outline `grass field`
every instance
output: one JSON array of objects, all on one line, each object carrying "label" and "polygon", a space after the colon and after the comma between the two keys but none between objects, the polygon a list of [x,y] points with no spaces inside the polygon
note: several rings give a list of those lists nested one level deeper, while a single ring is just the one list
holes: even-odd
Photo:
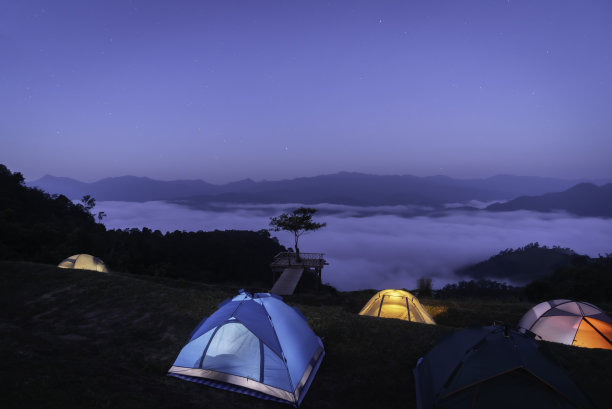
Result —
[{"label": "grass field", "polygon": [[[198,321],[214,312],[218,303],[236,294],[239,287],[223,287],[115,273],[111,274],[59,269],[52,266],[30,263],[0,262],[0,357],[2,378],[0,385],[0,408],[285,408],[289,406],[212,388],[166,376],[167,371]],[[285,298],[286,302],[298,306],[315,332],[323,339],[327,354],[301,408],[342,408],[415,407],[415,392],[412,371],[418,359],[447,334],[470,325],[489,325],[495,320],[515,324],[531,305],[523,303],[500,303],[477,300],[461,301],[421,300],[439,325],[429,325],[357,316],[358,312],[374,291],[361,291],[346,293],[294,296]],[[548,343],[548,348],[561,366],[600,408],[612,408],[611,379],[612,351],[583,349]],[[610,305],[602,305],[610,314]]]}]

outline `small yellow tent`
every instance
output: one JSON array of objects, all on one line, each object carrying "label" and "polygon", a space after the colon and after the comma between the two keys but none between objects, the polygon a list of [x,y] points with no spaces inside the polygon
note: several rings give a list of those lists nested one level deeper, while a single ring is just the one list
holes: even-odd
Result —
[{"label": "small yellow tent", "polygon": [[90,270],[107,273],[109,272],[103,261],[96,257],[86,254],[78,254],[70,257],[64,260],[57,265],[61,268],[66,268],[81,269]]},{"label": "small yellow tent", "polygon": [[435,322],[419,302],[417,298],[407,291],[401,290],[388,289],[380,291],[373,296],[363,308],[358,315],[365,315],[384,318],[393,318],[416,322],[431,324],[435,324]]}]

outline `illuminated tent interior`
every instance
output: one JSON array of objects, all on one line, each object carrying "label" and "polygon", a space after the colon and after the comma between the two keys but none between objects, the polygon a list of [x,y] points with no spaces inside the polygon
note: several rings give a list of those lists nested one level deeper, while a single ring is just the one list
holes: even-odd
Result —
[{"label": "illuminated tent interior", "polygon": [[63,268],[82,269],[108,273],[109,272],[106,266],[103,261],[96,257],[92,256],[88,254],[78,254],[70,257],[64,260],[58,264],[58,267]]},{"label": "illuminated tent interior", "polygon": [[590,409],[595,407],[590,401],[563,371],[540,350],[541,344],[521,333],[507,328],[506,327],[473,327],[453,334],[440,342],[423,357],[418,362],[414,372],[418,409],[444,408],[449,409],[500,409],[537,408]]},{"label": "illuminated tent interior", "polygon": [[364,315],[385,318],[393,318],[410,321],[431,324],[435,324],[435,322],[423,307],[417,298],[407,291],[401,290],[388,289],[380,291],[374,295],[362,309],[358,315]]},{"label": "illuminated tent interior", "polygon": [[518,324],[519,330],[523,332],[529,330],[542,340],[561,343],[581,347],[612,349],[612,319],[596,306],[585,302],[578,302],[570,300],[559,299],[543,302],[535,306],[524,315]]},{"label": "illuminated tent interior", "polygon": [[193,332],[189,341],[182,349],[168,374],[182,379],[261,398],[287,403],[298,406],[307,392],[325,354],[323,345],[319,337],[313,332],[300,312],[284,303],[279,296],[266,293],[249,294],[242,292],[237,296],[220,304],[218,310],[200,323]]}]

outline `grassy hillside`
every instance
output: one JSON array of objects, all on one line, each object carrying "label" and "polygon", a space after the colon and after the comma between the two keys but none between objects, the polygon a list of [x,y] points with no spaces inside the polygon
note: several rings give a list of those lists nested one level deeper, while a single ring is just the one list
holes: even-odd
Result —
[{"label": "grassy hillside", "polygon": [[[285,408],[289,406],[182,381],[165,375],[196,323],[215,310],[218,303],[236,293],[237,288],[224,287],[115,273],[109,275],[86,271],[63,270],[47,265],[28,263],[0,262],[0,358],[2,365],[0,408],[109,408]],[[295,296],[286,300],[300,308],[317,334],[323,338],[327,355],[301,408],[368,408],[389,406],[415,408],[415,394],[412,370],[418,359],[443,337],[458,328],[473,324],[488,325],[495,319],[516,322],[529,306],[525,304],[500,304],[475,300],[470,302],[448,301],[425,302],[426,307],[441,325],[436,326],[364,317],[355,314],[374,292],[357,292],[310,296]],[[563,367],[600,407],[612,407],[612,397],[609,393],[609,369],[612,364],[612,351],[589,350],[551,344],[551,349]]]}]

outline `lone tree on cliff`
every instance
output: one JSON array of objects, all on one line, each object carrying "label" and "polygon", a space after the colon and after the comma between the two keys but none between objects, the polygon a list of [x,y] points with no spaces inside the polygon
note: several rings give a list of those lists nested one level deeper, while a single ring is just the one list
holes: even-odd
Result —
[{"label": "lone tree on cliff", "polygon": [[299,261],[300,258],[298,244],[299,237],[304,233],[308,231],[314,231],[326,226],[326,223],[317,223],[312,221],[312,217],[318,210],[313,208],[300,207],[289,214],[288,213],[284,213],[277,217],[272,217],[270,220],[271,231],[288,231],[294,234],[294,239],[296,256]]}]

